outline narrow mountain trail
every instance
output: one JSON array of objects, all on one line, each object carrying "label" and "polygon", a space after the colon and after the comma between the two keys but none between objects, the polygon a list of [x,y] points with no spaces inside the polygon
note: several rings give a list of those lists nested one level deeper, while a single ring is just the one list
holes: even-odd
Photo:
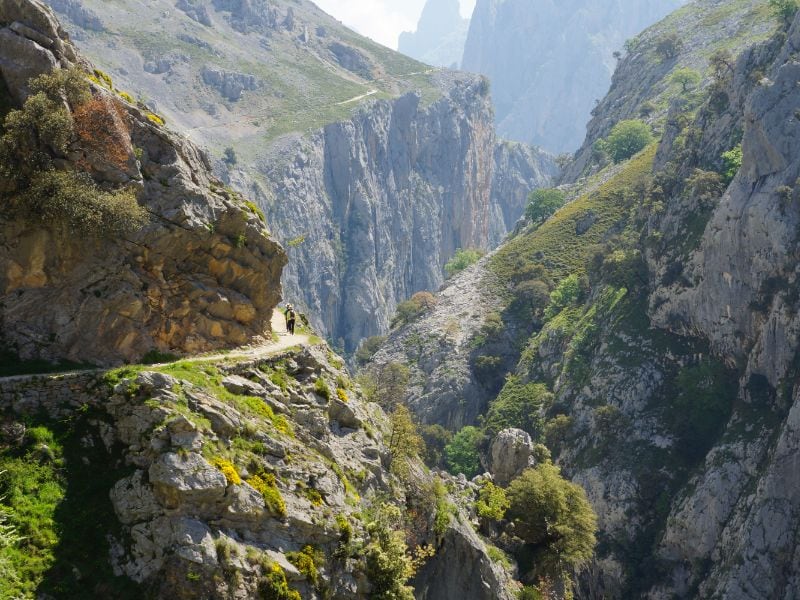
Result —
[{"label": "narrow mountain trail", "polygon": [[[147,365],[149,367],[156,368],[168,366],[176,362],[193,363],[212,362],[226,360],[251,360],[270,356],[293,347],[311,345],[311,336],[304,334],[289,334],[286,328],[285,318],[282,312],[276,309],[273,313],[271,321],[272,332],[278,335],[278,341],[269,340],[263,343],[245,346],[230,351],[211,354],[204,354],[188,357],[182,357],[170,362]],[[37,373],[0,377],[0,382],[23,381],[36,379],[44,377],[52,378],[102,372],[110,370],[106,368],[94,368],[51,373]]]}]

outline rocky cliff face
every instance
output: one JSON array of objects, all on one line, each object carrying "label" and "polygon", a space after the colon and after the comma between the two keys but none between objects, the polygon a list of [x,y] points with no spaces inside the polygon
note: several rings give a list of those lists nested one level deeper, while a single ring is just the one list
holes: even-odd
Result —
[{"label": "rocky cliff face", "polygon": [[478,0],[471,22],[462,64],[464,70],[485,74],[491,80],[499,134],[503,137],[541,146],[552,152],[570,152],[580,145],[585,133],[584,128],[596,100],[602,98],[607,91],[615,65],[612,53],[621,49],[625,41],[682,4],[682,0],[660,0],[656,2],[641,0],[610,3],[584,2],[539,2],[534,4],[523,0]]},{"label": "rocky cliff face", "polygon": [[[612,78],[610,90],[592,110],[592,117],[586,128],[586,136],[572,163],[567,166],[561,179],[566,182],[573,182],[597,169],[593,144],[606,136],[619,121],[627,119],[640,119],[655,127],[659,134],[671,103],[685,104],[692,103],[691,94],[675,94],[681,87],[671,79],[678,69],[691,69],[701,77],[691,88],[707,88],[713,81],[709,59],[717,51],[728,52],[734,57],[754,44],[764,40],[774,32],[775,23],[764,2],[755,1],[743,3],[734,11],[726,2],[709,2],[692,2],[635,36],[630,42]],[[675,53],[667,55],[658,45],[675,38],[674,47],[668,45]],[[694,27],[695,23],[702,23],[703,27]]]},{"label": "rocky cliff face", "polygon": [[[800,326],[797,317],[798,180],[800,165],[797,140],[800,130],[795,108],[800,100],[797,89],[800,73],[796,52],[800,45],[800,16],[786,33],[739,56],[723,92],[729,99],[727,110],[706,113],[698,125],[702,133],[702,147],[711,149],[725,141],[733,127],[742,126],[742,168],[712,210],[699,243],[682,263],[683,273],[675,282],[663,279],[650,297],[653,322],[676,331],[689,331],[708,340],[715,352],[737,368],[739,379],[738,401],[721,440],[705,460],[703,471],[690,480],[685,496],[673,507],[659,549],[660,555],[671,562],[712,560],[707,572],[694,568],[682,577],[675,575],[672,583],[679,591],[698,584],[701,594],[709,596],[791,597],[799,591],[797,578],[784,575],[794,572],[798,563],[796,540],[779,532],[797,531],[797,416],[798,412],[797,363]],[[663,218],[662,228],[677,230],[673,203]],[[657,277],[665,273],[666,264],[653,255],[653,270]],[[753,72],[765,75],[753,83]]]},{"label": "rocky cliff face", "polygon": [[461,17],[459,0],[428,0],[423,9],[416,31],[400,33],[398,51],[428,64],[457,69],[461,62],[470,20]]},{"label": "rocky cliff face", "polygon": [[[301,302],[321,332],[351,352],[362,338],[386,332],[396,306],[418,290],[435,290],[443,283],[443,266],[458,248],[486,248],[502,237],[523,211],[528,191],[546,184],[557,171],[549,155],[521,146],[496,144],[485,80],[465,75],[441,75],[440,85],[448,91],[445,96],[427,107],[416,94],[374,104],[349,121],[331,125],[309,138],[300,138],[279,146],[283,166],[272,168],[268,175],[275,199],[263,198],[269,222],[279,224],[278,236],[289,246],[291,260],[284,279],[288,296]],[[240,188],[247,185],[246,177],[237,181]]]},{"label": "rocky cliff face", "polygon": [[[353,350],[362,337],[385,332],[396,305],[418,290],[438,288],[443,279],[442,267],[458,247],[489,248],[505,234],[522,212],[526,196],[533,188],[548,184],[555,169],[550,156],[532,149],[497,147],[487,86],[479,77],[451,72],[434,72],[420,63],[379,47],[349,31],[308,2],[293,8],[293,27],[285,25],[290,5],[270,5],[269,27],[261,28],[258,16],[235,3],[191,3],[209,15],[198,24],[194,10],[142,15],[127,1],[102,2],[83,0],[84,8],[122,21],[134,14],[141,24],[135,33],[108,23],[104,33],[81,28],[86,52],[117,80],[147,93],[166,116],[212,149],[218,175],[260,203],[276,236],[286,245],[292,260],[284,278],[288,298],[303,307],[318,330],[344,350]],[[222,160],[224,147],[235,147],[234,159]],[[320,60],[332,69],[319,73]]]},{"label": "rocky cliff face", "polygon": [[[459,427],[465,411],[459,398],[471,399],[480,364],[507,364],[500,349],[518,343],[521,355],[500,395],[485,397],[488,419],[520,397],[539,402],[540,424],[525,423],[532,437],[546,443],[568,475],[585,488],[600,519],[600,543],[595,561],[581,574],[578,597],[717,598],[790,598],[798,595],[797,566],[797,362],[798,340],[796,263],[798,212],[797,93],[800,17],[789,29],[752,46],[727,64],[693,103],[674,97],[656,125],[665,132],[661,141],[625,163],[609,167],[569,189],[578,196],[543,225],[526,224],[481,267],[494,278],[488,290],[501,290],[475,304],[493,307],[497,317],[472,315],[486,324],[473,333],[471,352],[436,353],[446,329],[434,319],[439,308],[452,306],[445,297],[422,320],[395,331],[375,361],[405,361],[412,369],[411,404],[426,421]],[[762,39],[769,14],[763,2],[738,7],[755,18],[732,17],[729,6],[710,1],[685,8],[704,13],[713,33],[720,22],[751,23],[744,38]],[[650,62],[652,72],[642,68],[617,77],[614,84],[636,90],[639,81],[661,80],[662,64]],[[616,122],[627,108],[615,89],[596,121]],[[442,389],[425,403],[413,376],[425,372],[425,389]],[[561,281],[575,275],[576,295],[564,305]],[[513,336],[514,328],[526,314],[534,333]],[[700,31],[683,37],[687,47],[703,37]],[[452,285],[476,279],[475,273],[464,272]],[[734,160],[741,141],[741,166]],[[727,37],[725,47],[743,41]],[[682,10],[670,19],[686,19]]]},{"label": "rocky cliff face", "polygon": [[[112,161],[106,153],[91,151],[93,140],[68,148],[65,155],[55,155],[60,171],[85,170],[103,187],[128,185],[149,214],[145,226],[118,238],[100,230],[86,237],[53,222],[41,224],[20,219],[7,212],[0,227],[3,251],[0,255],[1,317],[3,344],[25,358],[65,358],[102,364],[135,360],[151,350],[191,353],[240,344],[269,332],[269,320],[281,294],[280,275],[287,258],[278,244],[268,237],[263,221],[238,198],[225,190],[211,174],[209,163],[195,147],[153,123],[142,110],[97,85],[92,92],[101,109],[121,135],[112,153],[124,153],[122,160]],[[0,71],[11,96],[18,104],[27,97],[30,77],[82,62],[48,8],[39,2],[5,2],[0,11],[3,45],[0,55]]]}]

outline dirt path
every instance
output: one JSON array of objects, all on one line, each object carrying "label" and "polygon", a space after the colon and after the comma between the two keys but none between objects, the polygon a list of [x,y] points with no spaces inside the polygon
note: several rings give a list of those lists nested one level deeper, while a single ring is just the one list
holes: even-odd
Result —
[{"label": "dirt path", "polygon": [[[280,337],[277,342],[271,340],[261,344],[241,347],[227,352],[178,358],[175,362],[209,362],[225,360],[244,360],[255,359],[272,355],[292,347],[310,345],[310,336],[305,334],[290,335],[286,329],[285,318],[282,312],[275,309],[271,321],[272,331]],[[18,375],[0,378],[2,382],[31,380],[42,377],[54,377],[103,372],[109,370],[104,368],[97,368],[53,373],[45,373]],[[161,363],[147,366],[155,368],[167,366],[173,363]]]}]

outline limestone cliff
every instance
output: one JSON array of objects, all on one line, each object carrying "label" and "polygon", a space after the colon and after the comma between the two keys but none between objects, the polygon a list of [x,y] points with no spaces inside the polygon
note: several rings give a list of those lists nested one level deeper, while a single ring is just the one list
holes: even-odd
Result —
[{"label": "limestone cliff", "polygon": [[562,2],[552,1],[532,3],[524,0],[478,0],[473,15],[461,65],[464,70],[485,74],[491,80],[499,133],[502,137],[541,146],[552,152],[570,152],[580,144],[594,103],[607,92],[614,66],[613,52],[621,50],[625,41],[682,4],[684,0],[626,0],[622,2]]},{"label": "limestone cliff", "polygon": [[[538,417],[521,424],[534,439],[546,443],[567,474],[585,488],[600,519],[600,542],[594,562],[579,575],[578,597],[715,598],[791,598],[797,596],[797,498],[798,324],[797,320],[798,132],[800,17],[784,30],[762,2],[745,3],[734,17],[729,4],[695,2],[652,30],[664,34],[668,25],[686,21],[687,11],[705,15],[712,41],[721,22],[742,27],[741,35],[718,40],[725,47],[757,42],[737,57],[727,55],[694,99],[656,85],[649,92],[640,82],[663,81],[664,65],[634,53],[621,64],[614,88],[597,113],[588,148],[604,126],[635,114],[622,88],[667,100],[653,123],[664,137],[629,160],[609,166],[569,187],[569,204],[542,224],[526,223],[484,263],[456,277],[451,286],[482,290],[476,304],[496,313],[469,312],[471,343],[453,342],[465,328],[449,326],[444,317],[453,306],[446,287],[436,305],[417,321],[393,332],[375,362],[402,361],[411,367],[410,403],[424,420],[459,428],[476,405],[488,406],[482,422],[487,435],[520,403]],[[494,371],[481,371],[480,365],[511,371],[498,395],[474,393],[481,372],[489,383]],[[682,42],[690,49],[703,38],[702,30],[686,32]],[[508,348],[519,351],[519,361],[508,369]],[[658,38],[646,34],[640,40],[647,45]]]},{"label": "limestone cliff", "polygon": [[[61,172],[86,171],[105,188],[130,186],[149,215],[144,225],[119,237],[104,231],[78,235],[54,222],[34,222],[17,218],[8,210],[0,227],[2,250],[0,254],[1,325],[3,344],[25,358],[60,358],[104,364],[135,360],[151,350],[188,353],[238,345],[269,332],[269,320],[281,294],[280,277],[286,258],[282,248],[270,238],[259,216],[211,175],[208,161],[195,147],[162,128],[156,117],[97,84],[92,91],[100,117],[112,123],[120,142],[114,147],[97,146],[90,132],[53,160]],[[18,104],[28,96],[28,80],[52,69],[65,69],[79,61],[68,39],[45,4],[19,1],[3,3],[0,13],[2,44],[0,71],[11,96]],[[96,136],[113,135],[102,131]]]},{"label": "limestone cliff", "polygon": [[442,83],[449,91],[443,98],[426,107],[418,95],[411,94],[397,100],[376,103],[350,121],[331,125],[314,135],[281,147],[281,154],[290,159],[269,174],[276,197],[267,206],[268,221],[280,224],[279,237],[288,245],[291,262],[284,277],[288,297],[300,300],[321,332],[351,352],[362,338],[386,332],[396,305],[420,290],[436,290],[443,282],[443,266],[458,248],[486,248],[504,234],[522,213],[528,190],[545,184],[556,171],[549,157],[532,150],[495,144],[490,105],[483,79],[455,74]]},{"label": "limestone cliff", "polygon": [[[357,36],[309,3],[255,3],[250,11],[235,3],[195,2],[192,6],[205,8],[209,24],[200,23],[184,10],[141,14],[130,0],[80,0],[84,8],[106,16],[106,31],[89,30],[73,19],[66,22],[82,32],[82,48],[119,83],[148,93],[148,103],[211,149],[217,174],[263,207],[272,232],[286,246],[291,259],[283,280],[287,298],[302,306],[319,332],[343,350],[352,351],[362,337],[386,332],[394,307],[419,289],[437,289],[443,280],[442,267],[458,247],[488,248],[497,243],[522,213],[527,194],[535,187],[547,185],[556,170],[550,155],[518,146],[497,148],[488,89],[480,77],[448,71],[437,71]],[[134,16],[139,24],[135,32],[116,24]],[[285,15],[293,9],[293,28],[287,28]]]}]

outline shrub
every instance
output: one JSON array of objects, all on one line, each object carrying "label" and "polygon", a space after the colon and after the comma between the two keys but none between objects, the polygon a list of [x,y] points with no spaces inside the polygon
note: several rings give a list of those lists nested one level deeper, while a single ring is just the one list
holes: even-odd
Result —
[{"label": "shrub", "polygon": [[337,387],[336,392],[337,396],[339,400],[345,403],[347,403],[349,400],[347,392],[344,388],[340,387]]},{"label": "shrub", "polygon": [[438,424],[429,425],[423,426],[420,432],[426,447],[424,458],[426,464],[431,467],[440,468],[444,466],[444,454],[446,445],[452,440],[453,433]]},{"label": "shrub", "polygon": [[476,512],[479,517],[496,521],[499,521],[503,519],[507,510],[511,506],[504,489],[495,485],[491,482],[487,480],[481,487],[479,491],[479,497],[475,504]]},{"label": "shrub", "polygon": [[298,570],[312,585],[317,586],[319,581],[319,577],[318,568],[324,565],[324,556],[319,550],[315,550],[312,546],[306,545],[300,552],[287,552],[286,555],[288,561],[298,569]]},{"label": "shrub", "polygon": [[268,567],[265,573],[260,580],[258,585],[258,589],[260,596],[263,600],[302,600],[301,595],[295,590],[289,588],[285,573],[281,567],[276,563],[272,563]]},{"label": "shrub", "polygon": [[124,119],[124,115],[118,102],[106,96],[98,96],[89,101],[82,104],[74,110],[73,115],[75,133],[82,147],[102,157],[117,168],[125,168],[130,158],[130,131]]},{"label": "shrub", "polygon": [[647,124],[640,120],[625,120],[619,122],[613,127],[609,136],[603,142],[602,147],[608,154],[615,163],[619,163],[630,158],[642,150],[653,141],[653,136],[650,128]]},{"label": "shrub", "polygon": [[538,439],[542,432],[543,424],[542,409],[552,402],[553,397],[544,384],[538,383],[530,383],[524,384],[515,376],[510,376],[497,398],[491,403],[486,415],[485,424],[486,435],[493,439],[501,430],[509,428],[519,428],[530,434],[533,439]]},{"label": "shrub", "polygon": [[468,478],[472,478],[480,472],[480,460],[479,447],[483,439],[483,434],[478,428],[471,426],[466,426],[453,436],[453,438],[445,448],[445,454],[448,471],[455,475],[462,473]]},{"label": "shrub", "polygon": [[769,6],[774,15],[785,23],[791,23],[800,8],[800,3],[796,0],[769,0]]},{"label": "shrub", "polygon": [[355,354],[356,361],[362,365],[367,363],[374,355],[385,341],[387,337],[378,335],[380,336],[372,336],[363,340]]},{"label": "shrub", "polygon": [[45,224],[60,223],[75,232],[90,235],[109,235],[126,233],[141,228],[146,221],[147,213],[137,202],[135,189],[131,187],[111,192],[101,189],[87,174],[71,171],[44,170],[34,175],[26,189],[16,195],[15,203],[31,219],[35,219]]},{"label": "shrub", "polygon": [[163,127],[166,123],[165,119],[161,116],[149,111],[144,114],[149,122],[159,127]]},{"label": "shrub", "polygon": [[223,473],[229,485],[240,485],[242,481],[234,465],[229,461],[223,458],[217,457],[212,460],[212,464]]},{"label": "shrub", "polygon": [[738,172],[742,165],[743,157],[742,147],[740,143],[739,145],[728,151],[723,153],[721,156],[723,162],[722,175],[724,184],[727,185],[731,182]]},{"label": "shrub", "polygon": [[235,150],[231,147],[226,147],[224,151],[224,162],[229,165],[233,166],[233,165],[237,164],[238,160]]},{"label": "shrub", "polygon": [[269,473],[264,473],[253,476],[246,482],[263,496],[266,507],[270,513],[281,517],[286,515],[286,507],[285,502],[277,486],[276,480],[274,475]]},{"label": "shrub", "polygon": [[366,574],[373,587],[370,597],[373,600],[414,600],[413,589],[405,584],[414,574],[412,558],[409,556],[402,527],[402,516],[398,508],[388,504],[381,504],[374,512],[366,526],[371,539],[364,551],[366,562]]},{"label": "shrub", "polygon": [[434,296],[430,292],[422,291],[414,294],[410,299],[400,303],[397,307],[395,316],[391,320],[391,328],[408,323],[412,321],[424,312],[431,310],[435,306],[437,302]]},{"label": "shrub", "polygon": [[516,532],[528,545],[532,552],[534,569],[539,576],[560,578],[565,569],[579,568],[592,557],[596,541],[597,519],[582,488],[562,478],[559,468],[549,463],[544,463],[527,470],[510,484],[507,493],[510,504],[507,515],[516,525]]},{"label": "shrub", "polygon": [[577,274],[572,274],[562,280],[550,294],[550,302],[545,311],[544,315],[546,320],[550,320],[558,314],[565,308],[573,305],[578,302],[582,295],[582,287],[580,279]]},{"label": "shrub", "polygon": [[454,255],[445,265],[444,269],[447,278],[450,278],[474,264],[486,253],[482,250],[473,248],[465,249],[458,248]]},{"label": "shrub", "polygon": [[538,189],[531,192],[528,197],[528,202],[525,213],[527,218],[536,224],[544,222],[560,208],[565,204],[566,196],[563,191],[556,188],[548,188],[546,189]]},{"label": "shrub", "polygon": [[329,387],[326,381],[321,377],[316,379],[314,386],[314,390],[316,394],[329,401],[331,397],[331,392]]},{"label": "shrub", "polygon": [[675,33],[669,33],[659,40],[656,46],[656,52],[665,60],[676,58],[681,50],[683,44],[679,36]]}]

